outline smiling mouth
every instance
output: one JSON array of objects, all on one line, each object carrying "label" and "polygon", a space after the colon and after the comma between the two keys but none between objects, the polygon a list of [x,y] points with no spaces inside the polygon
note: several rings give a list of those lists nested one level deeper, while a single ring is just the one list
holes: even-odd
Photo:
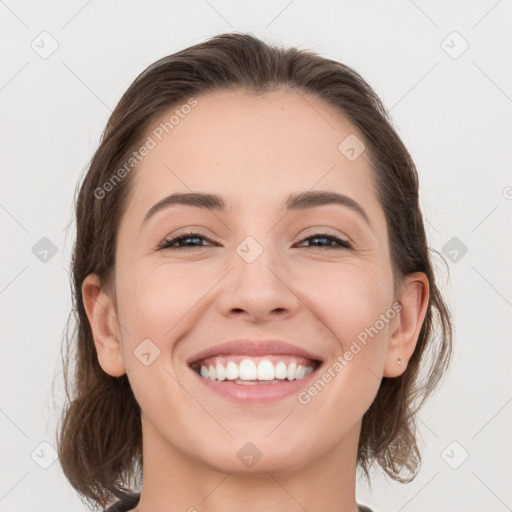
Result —
[{"label": "smiling mouth", "polygon": [[321,365],[321,361],[303,358],[298,356],[284,355],[253,356],[235,355],[230,355],[210,357],[205,359],[193,362],[189,367],[206,380],[222,382],[230,382],[242,385],[253,385],[278,384],[302,379],[314,371]]}]

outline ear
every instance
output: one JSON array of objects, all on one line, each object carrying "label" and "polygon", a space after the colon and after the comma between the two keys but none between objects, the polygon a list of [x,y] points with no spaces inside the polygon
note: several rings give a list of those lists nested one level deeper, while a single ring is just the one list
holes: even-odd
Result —
[{"label": "ear", "polygon": [[126,371],[121,344],[115,328],[118,324],[114,301],[110,294],[105,290],[101,288],[99,277],[95,274],[90,274],[85,279],[82,285],[82,296],[86,313],[92,330],[95,346],[97,351],[99,364],[106,373],[112,376],[117,377],[122,376]]},{"label": "ear", "polygon": [[[398,313],[398,319],[395,323],[396,327],[389,342],[384,370],[384,377],[396,377],[403,374],[412,355],[416,346],[421,328],[426,315],[429,299],[429,284],[427,276],[422,272],[418,272],[406,276],[402,289],[402,293],[399,301],[402,307]],[[402,363],[398,364],[398,359],[402,359]]]}]

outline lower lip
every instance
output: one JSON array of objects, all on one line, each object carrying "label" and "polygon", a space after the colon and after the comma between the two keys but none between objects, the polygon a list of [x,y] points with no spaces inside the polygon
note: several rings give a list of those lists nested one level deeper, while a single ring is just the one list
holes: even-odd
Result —
[{"label": "lower lip", "polygon": [[245,403],[252,404],[273,402],[297,394],[316,377],[319,368],[317,368],[302,379],[273,384],[266,383],[262,384],[238,384],[232,381],[219,381],[207,379],[202,377],[192,369],[191,370],[204,386],[213,392],[234,402],[241,404]]}]

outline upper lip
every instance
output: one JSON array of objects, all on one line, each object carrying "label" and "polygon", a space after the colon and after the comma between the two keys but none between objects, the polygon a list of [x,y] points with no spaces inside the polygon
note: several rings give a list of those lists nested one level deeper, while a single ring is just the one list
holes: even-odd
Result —
[{"label": "upper lip", "polygon": [[208,348],[197,353],[186,361],[189,364],[210,357],[233,354],[252,356],[277,355],[293,355],[300,356],[315,361],[321,361],[320,357],[296,346],[286,342],[274,339],[258,340],[240,339],[225,342]]}]

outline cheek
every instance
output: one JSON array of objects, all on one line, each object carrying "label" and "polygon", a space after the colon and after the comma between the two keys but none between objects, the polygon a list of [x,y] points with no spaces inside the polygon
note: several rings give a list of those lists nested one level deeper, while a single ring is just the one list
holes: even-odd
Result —
[{"label": "cheek", "polygon": [[[119,318],[123,328],[122,334],[125,365],[132,390],[143,411],[153,418],[158,418],[162,413],[162,424],[166,423],[167,414],[178,415],[182,407],[190,405],[190,399],[178,382],[180,378],[180,369],[173,364],[172,357],[176,343],[180,336],[194,324],[193,311],[204,292],[199,283],[205,288],[205,280],[196,273],[180,271],[178,266],[172,269],[162,266],[147,268],[118,264],[116,282]],[[162,412],[162,403],[166,404],[165,412]]]},{"label": "cheek", "polygon": [[139,269],[135,266],[128,272],[119,271],[118,290],[118,304],[121,320],[132,334],[135,342],[142,336],[153,339],[159,345],[165,345],[166,340],[175,337],[174,332],[180,329],[180,319],[185,319],[204,294],[208,283],[197,271],[185,270],[176,265],[173,269],[163,266],[145,269]]},{"label": "cheek", "polygon": [[[217,273],[207,266],[176,264],[172,265],[167,263],[148,267],[118,264],[116,282],[119,318],[122,325],[123,352],[126,369],[136,396],[147,393],[151,389],[168,389],[175,398],[183,392],[171,376],[180,379],[183,368],[177,348],[180,339],[199,325],[205,306],[205,297],[214,284],[218,281]],[[151,394],[138,403],[150,404],[155,397]],[[209,302],[206,307],[212,307]]]},{"label": "cheek", "polygon": [[[324,339],[333,339],[335,353],[341,353],[350,349],[352,341],[358,339],[364,343],[366,331],[371,330],[375,339],[388,338],[390,323],[388,317],[384,323],[380,320],[391,308],[393,301],[393,283],[390,269],[379,266],[370,266],[357,263],[341,263],[337,265],[331,264],[316,267],[315,272],[304,272],[300,278],[295,281],[296,289],[300,289],[305,302],[315,315],[316,323]],[[379,332],[375,334],[375,326]]]},{"label": "cheek", "polygon": [[326,340],[333,340],[329,352],[329,356],[316,380],[298,395],[299,402],[315,421],[336,424],[339,433],[347,432],[366,412],[374,400],[380,386],[386,357],[386,353],[394,318],[396,314],[392,307],[392,295],[389,290],[378,285],[371,279],[366,280],[347,273],[342,276],[331,276],[330,285],[331,295],[316,294],[316,300],[319,305],[316,316],[320,319],[322,326],[319,334]]},{"label": "cheek", "polygon": [[379,388],[385,361],[386,351],[397,313],[393,307],[393,280],[390,268],[373,266],[345,265],[336,272],[316,272],[315,287],[309,286],[308,293],[309,304],[315,304],[315,315],[321,328],[319,334],[326,340],[333,340],[330,356],[317,380],[312,386],[299,396],[299,402],[312,408],[315,417],[320,417],[324,414],[330,415],[333,421],[348,428],[355,419],[361,417],[372,403]]}]

